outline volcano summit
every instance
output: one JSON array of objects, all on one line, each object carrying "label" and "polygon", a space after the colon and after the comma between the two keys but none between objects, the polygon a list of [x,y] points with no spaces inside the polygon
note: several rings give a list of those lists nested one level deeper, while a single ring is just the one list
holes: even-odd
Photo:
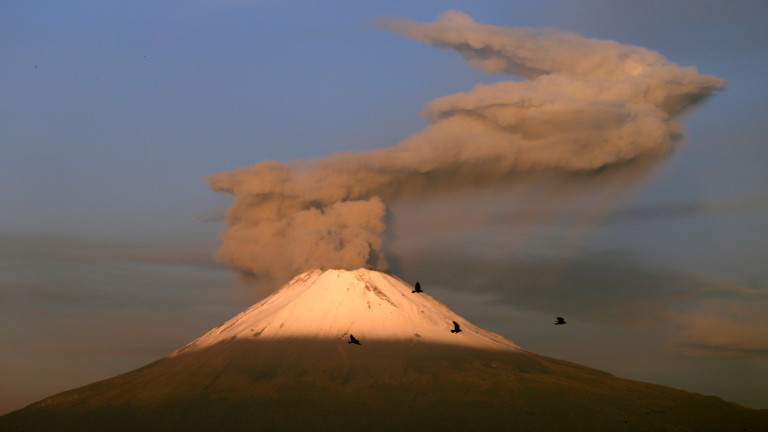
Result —
[{"label": "volcano summit", "polygon": [[[768,411],[744,408],[722,400],[665,387],[617,378],[607,373],[528,352],[500,335],[478,328],[425,293],[412,293],[412,287],[391,275],[362,268],[354,271],[316,270],[299,275],[274,294],[173,353],[140,369],[48,398],[0,418],[0,431],[118,431],[177,430],[189,431],[302,430],[429,430],[442,431],[465,430],[544,431],[565,428],[571,431],[661,430],[678,431],[765,431],[768,424]],[[454,321],[461,325],[461,333],[451,333]],[[347,343],[353,333],[361,345]]]},{"label": "volcano summit", "polygon": [[[300,274],[273,295],[255,305],[181,349],[177,353],[202,349],[230,340],[279,340],[299,338],[336,341],[346,339],[351,332],[368,341],[396,341],[412,344],[417,342],[454,345],[493,350],[521,350],[518,346],[498,335],[472,325],[441,303],[426,294],[413,294],[410,287],[400,280],[381,272],[360,269],[356,271],[330,270],[324,271],[316,270]],[[454,320],[466,325],[466,333],[456,337],[450,333]]]}]

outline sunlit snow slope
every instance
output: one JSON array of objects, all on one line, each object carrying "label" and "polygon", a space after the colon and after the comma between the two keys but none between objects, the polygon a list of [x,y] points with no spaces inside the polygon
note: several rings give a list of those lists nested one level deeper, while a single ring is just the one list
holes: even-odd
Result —
[{"label": "sunlit snow slope", "polygon": [[[359,269],[354,271],[338,270],[314,270],[299,275],[272,295],[207,333],[173,354],[208,347],[222,341],[235,339],[254,340],[271,340],[292,338],[347,339],[351,333],[364,344],[377,340],[405,340],[456,345],[495,350],[521,350],[518,346],[499,335],[475,326],[426,293],[412,293],[412,287],[396,277],[377,271]],[[451,332],[453,320],[460,324],[462,331],[457,334]]]}]

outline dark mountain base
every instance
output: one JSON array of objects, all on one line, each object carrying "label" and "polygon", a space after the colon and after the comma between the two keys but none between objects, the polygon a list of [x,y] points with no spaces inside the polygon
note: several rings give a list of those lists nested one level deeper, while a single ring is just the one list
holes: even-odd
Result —
[{"label": "dark mountain base", "polygon": [[346,431],[404,430],[409,431],[476,431],[480,430],[533,431],[565,430],[578,431],[768,431],[768,410],[751,410],[719,399],[649,384],[616,378],[600,371],[530,353],[492,352],[451,346],[363,340],[361,347],[341,341],[295,341],[229,341],[201,351],[192,351],[161,360],[137,370],[52,397],[0,418],[1,431],[163,431],[172,430],[195,431]]}]

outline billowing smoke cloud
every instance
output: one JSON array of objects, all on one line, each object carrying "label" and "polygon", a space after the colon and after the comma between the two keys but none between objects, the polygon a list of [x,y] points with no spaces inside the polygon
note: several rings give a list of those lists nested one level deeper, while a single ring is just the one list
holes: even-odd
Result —
[{"label": "billowing smoke cloud", "polygon": [[681,139],[681,128],[674,118],[725,85],[724,79],[698,73],[694,67],[679,67],[653,51],[609,41],[592,40],[563,31],[496,27],[477,23],[464,13],[449,10],[433,23],[398,20],[380,21],[380,25],[412,39],[461,53],[469,65],[490,73],[512,75],[524,79],[477,86],[472,90],[440,98],[427,104],[423,114],[431,125],[395,146],[362,153],[341,153],[322,159],[284,163],[268,161],[206,178],[212,189],[235,195],[217,258],[245,272],[278,281],[309,268],[353,268],[367,265],[386,267],[381,251],[387,200],[465,186],[483,186],[512,181],[534,173],[584,174],[669,152]]}]

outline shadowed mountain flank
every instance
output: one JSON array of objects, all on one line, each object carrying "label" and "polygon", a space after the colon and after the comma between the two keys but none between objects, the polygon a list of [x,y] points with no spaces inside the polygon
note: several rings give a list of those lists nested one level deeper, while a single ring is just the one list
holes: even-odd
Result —
[{"label": "shadowed mountain flank", "polygon": [[768,411],[747,409],[717,398],[619,378],[600,371],[523,351],[492,351],[449,345],[379,341],[353,347],[344,341],[296,339],[284,340],[235,340],[165,358],[137,370],[52,397],[0,418],[0,430],[15,431],[58,430],[85,431],[184,430],[188,431],[293,430],[504,430],[514,431],[549,430],[566,427],[571,431],[659,430],[664,431],[761,431],[768,422]]}]

